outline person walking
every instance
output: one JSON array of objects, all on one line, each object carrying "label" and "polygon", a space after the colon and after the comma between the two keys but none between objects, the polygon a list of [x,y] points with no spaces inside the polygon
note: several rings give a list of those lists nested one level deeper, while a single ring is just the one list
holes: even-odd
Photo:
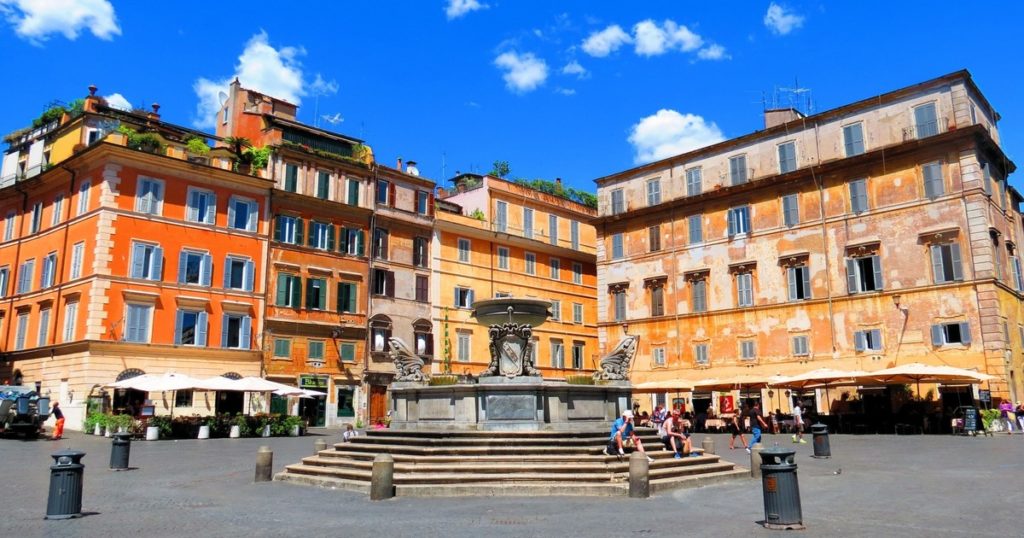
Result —
[{"label": "person walking", "polygon": [[1011,420],[1009,418],[1009,413],[1014,409],[1012,405],[1009,400],[1003,399],[999,405],[1000,417],[1001,421],[1005,424],[1008,434],[1012,435],[1013,427]]},{"label": "person walking", "polygon": [[804,425],[802,417],[803,412],[801,403],[798,403],[794,405],[793,411],[794,425],[796,432],[792,437],[792,442],[794,443],[807,444],[803,437],[804,431]]},{"label": "person walking", "polygon": [[1024,431],[1024,405],[1021,401],[1017,401],[1015,411],[1017,421],[1020,426],[1022,431]]},{"label": "person walking", "polygon": [[51,440],[59,440],[62,438],[65,422],[65,417],[61,410],[58,402],[53,402],[51,413],[55,418],[55,426]]},{"label": "person walking", "polygon": [[762,428],[767,429],[767,425],[761,414],[760,408],[758,403],[754,403],[749,412],[750,424],[752,434],[752,438],[746,450],[749,455],[752,451],[753,446],[761,441]]},{"label": "person walking", "polygon": [[[617,449],[617,456],[624,456],[623,444],[627,442],[632,443],[636,450],[642,454],[646,455],[642,442],[636,434],[634,430],[634,415],[632,411],[626,410],[622,412],[621,417],[615,420],[612,426],[609,441],[603,452],[606,455],[610,455],[610,449]],[[647,455],[648,463],[653,463],[654,459]]]},{"label": "person walking", "polygon": [[739,410],[732,415],[727,424],[730,435],[731,433],[729,450],[735,449],[734,443],[738,436],[740,440],[741,446],[745,446],[746,442],[743,435],[743,419]]}]

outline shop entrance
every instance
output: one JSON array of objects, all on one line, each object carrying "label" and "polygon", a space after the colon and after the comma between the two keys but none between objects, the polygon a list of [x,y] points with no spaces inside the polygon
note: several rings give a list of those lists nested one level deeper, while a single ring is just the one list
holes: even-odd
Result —
[{"label": "shop entrance", "polygon": [[[299,404],[299,415],[304,418],[310,427],[324,427],[326,420],[326,396],[318,396],[313,398],[301,398]],[[299,387],[305,389],[326,393],[329,386],[329,380],[328,376],[315,375],[300,375],[299,380]]]},{"label": "shop entrance", "polygon": [[355,393],[356,387],[351,385],[336,385],[337,405],[336,417],[343,421],[355,418]]},{"label": "shop entrance", "polygon": [[226,414],[232,416],[243,413],[244,403],[244,393],[237,391],[219,391],[216,393],[215,410],[216,415]]}]

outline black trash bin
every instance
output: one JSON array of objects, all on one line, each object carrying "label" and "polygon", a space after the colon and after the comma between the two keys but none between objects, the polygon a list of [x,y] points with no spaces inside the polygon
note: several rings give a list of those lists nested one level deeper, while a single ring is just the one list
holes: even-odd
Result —
[{"label": "black trash bin", "polygon": [[131,438],[131,434],[126,432],[120,432],[112,435],[112,443],[110,461],[110,469],[115,470],[127,470],[129,466]]},{"label": "black trash bin", "polygon": [[797,476],[797,466],[794,461],[795,450],[776,446],[760,451],[762,461],[761,468],[765,518],[763,524],[767,529],[803,529],[801,504]]},{"label": "black trash bin", "polygon": [[831,458],[830,444],[827,425],[819,423],[812,425],[813,445],[813,458]]},{"label": "black trash bin", "polygon": [[68,449],[51,454],[56,463],[50,467],[51,473],[46,515],[44,519],[65,519],[78,517],[82,515],[82,501],[84,466],[80,461],[87,453]]}]

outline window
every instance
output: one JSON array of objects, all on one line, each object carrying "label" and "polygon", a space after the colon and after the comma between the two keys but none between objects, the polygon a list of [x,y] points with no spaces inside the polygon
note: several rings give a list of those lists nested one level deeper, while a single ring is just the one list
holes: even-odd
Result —
[{"label": "window", "polygon": [[685,173],[687,196],[695,196],[702,193],[702,169],[699,167],[688,169]]},{"label": "window", "polygon": [[573,284],[583,284],[583,264],[575,262],[572,264],[573,278]]},{"label": "window", "polygon": [[140,176],[137,182],[136,203],[136,211],[141,213],[155,215],[160,215],[162,211],[162,207],[164,187],[163,181]]},{"label": "window", "polygon": [[431,332],[431,328],[429,324],[425,323],[414,325],[414,338],[416,354],[422,356],[433,356],[433,337]]},{"label": "window", "polygon": [[69,302],[65,304],[64,315],[64,324],[62,338],[62,342],[69,342],[74,340],[76,336],[76,327],[77,319],[78,301],[74,302]]},{"label": "window", "polygon": [[55,226],[59,224],[61,220],[62,216],[62,211],[63,203],[64,199],[63,194],[57,194],[55,197],[52,210],[51,226]]},{"label": "window", "polygon": [[882,270],[880,264],[880,259],[878,255],[872,255],[858,258],[848,258],[846,261],[847,268],[848,288],[849,294],[879,290],[883,289]]},{"label": "window", "polygon": [[313,248],[321,250],[326,250],[333,251],[335,247],[335,233],[334,226],[329,223],[325,223],[314,221],[310,221],[309,228],[309,234],[308,245]]},{"label": "window", "polygon": [[376,204],[389,205],[390,184],[388,181],[382,180],[377,180],[376,185]]},{"label": "window", "polygon": [[183,345],[205,347],[207,344],[207,312],[197,311],[178,310],[176,314],[175,329],[175,345]]},{"label": "window", "polygon": [[747,167],[745,155],[739,155],[729,159],[731,185],[737,185],[745,183],[748,181]]},{"label": "window", "polygon": [[348,205],[359,206],[359,191],[360,185],[358,181],[353,179],[347,179],[348,186],[347,201]]},{"label": "window", "polygon": [[8,241],[12,240],[14,235],[15,213],[14,211],[9,211],[6,216],[5,221],[4,237],[4,241]]},{"label": "window", "polygon": [[661,203],[661,198],[660,179],[647,180],[646,186],[647,196],[647,202],[648,206],[653,206]]},{"label": "window", "polygon": [[179,390],[175,392],[175,408],[186,407],[191,407],[193,402],[194,394],[193,390]]},{"label": "window", "polygon": [[573,303],[572,307],[573,311],[573,323],[578,324],[583,324],[583,304],[579,303]]},{"label": "window", "polygon": [[470,308],[474,301],[473,296],[473,290],[468,288],[459,287],[455,287],[454,294],[454,306],[457,308]]},{"label": "window", "polygon": [[580,241],[579,226],[579,222],[574,220],[570,220],[571,248],[574,250],[579,250]]},{"label": "window", "polygon": [[228,208],[228,227],[239,230],[254,232],[256,231],[258,214],[258,206],[257,202],[232,196],[229,201]]},{"label": "window", "polygon": [[661,242],[660,225],[655,225],[648,228],[649,234],[649,239],[648,243],[650,252],[656,252],[661,250]]},{"label": "window", "polygon": [[154,245],[132,242],[132,261],[130,277],[139,279],[158,280],[162,279],[162,271],[163,253],[161,248]]},{"label": "window", "polygon": [[560,300],[551,299],[551,310],[552,314],[551,319],[553,321],[561,321],[561,304]]},{"label": "window", "polygon": [[698,365],[707,366],[709,363],[708,348],[708,344],[696,344],[694,347],[694,353],[695,363]]},{"label": "window", "polygon": [[[1024,291],[1024,280],[1022,277],[1021,263],[1019,257],[1013,255],[1010,260],[1014,278],[1014,286],[1017,291]],[[958,263],[957,265],[954,267],[958,267]]]},{"label": "window", "polygon": [[471,353],[471,333],[459,331],[457,337],[457,360],[460,362],[469,362]]},{"label": "window", "polygon": [[47,345],[48,337],[49,321],[51,309],[49,308],[40,309],[39,316],[39,321],[37,339],[37,346],[42,347]]},{"label": "window", "polygon": [[391,325],[389,321],[377,320],[371,320],[371,351],[376,352],[385,352],[390,350]]},{"label": "window", "polygon": [[627,315],[626,308],[626,293],[624,289],[618,289],[613,292],[614,308],[614,321],[624,321]]},{"label": "window", "polygon": [[317,178],[316,197],[325,200],[330,198],[330,173],[326,171],[318,171]]},{"label": "window", "polygon": [[509,270],[509,249],[505,247],[498,247],[497,252],[498,264],[498,269],[503,270]]},{"label": "window", "polygon": [[222,324],[222,332],[221,347],[228,349],[250,349],[251,318],[246,315],[224,314]]},{"label": "window", "polygon": [[341,237],[341,243],[338,249],[343,253],[352,256],[364,256],[364,245],[365,235],[363,230],[352,228],[344,228]]},{"label": "window", "polygon": [[560,260],[557,258],[550,258],[550,278],[556,280],[560,280]]},{"label": "window", "polygon": [[274,240],[285,243],[300,245],[303,243],[303,233],[304,223],[302,219],[297,217],[286,215],[277,215],[274,235]]},{"label": "window", "polygon": [[611,191],[611,211],[612,215],[620,214],[625,212],[624,190],[620,188],[621,189],[615,189]]},{"label": "window", "polygon": [[866,188],[866,179],[857,179],[849,182],[851,209],[853,213],[858,214],[868,210],[868,202]]},{"label": "window", "polygon": [[[354,343],[348,342],[346,343],[341,343],[339,347],[339,357],[341,361],[346,362],[355,362],[355,355],[356,347]],[[349,397],[351,400],[351,393]]]},{"label": "window", "polygon": [[416,196],[416,212],[422,215],[429,215],[431,211],[430,193],[425,191],[417,191]]},{"label": "window", "polygon": [[689,242],[691,245],[703,242],[702,221],[702,215],[693,215],[688,218],[688,228]]},{"label": "window", "polygon": [[529,208],[523,208],[523,233],[524,237],[529,238],[533,238],[533,225],[534,213],[533,209]]},{"label": "window", "polygon": [[420,267],[427,267],[429,258],[428,251],[428,239],[424,237],[415,237],[413,243],[413,265]]},{"label": "window", "polygon": [[18,272],[18,277],[17,294],[23,294],[31,291],[32,280],[34,272],[35,259],[29,259],[22,263]]},{"label": "window", "polygon": [[358,288],[356,284],[348,282],[339,282],[337,288],[337,311],[340,313],[357,313],[357,300]]},{"label": "window", "polygon": [[741,360],[752,360],[756,359],[756,350],[755,341],[751,340],[745,340],[740,342]]},{"label": "window", "polygon": [[808,343],[808,338],[805,334],[800,336],[796,336],[792,338],[792,350],[794,356],[809,356]]},{"label": "window", "polygon": [[284,189],[285,191],[294,193],[298,192],[298,166],[293,163],[286,163],[285,168]]},{"label": "window", "polygon": [[864,153],[864,145],[862,127],[862,123],[856,123],[843,127],[843,132],[845,151],[846,157],[852,157]]},{"label": "window", "polygon": [[750,232],[750,213],[749,206],[741,206],[739,207],[728,209],[728,234],[730,237],[737,236],[743,236]]},{"label": "window", "polygon": [[799,223],[798,194],[785,195],[782,199],[783,205],[783,215],[784,225],[787,227],[793,227]]},{"label": "window", "polygon": [[664,316],[664,285],[656,285],[650,287],[651,305],[651,316]]},{"label": "window", "polygon": [[562,340],[551,339],[551,364],[553,368],[561,369],[565,369],[564,352],[564,346]]},{"label": "window", "polygon": [[458,256],[458,261],[464,263],[470,263],[470,256],[471,244],[469,239],[459,238],[457,242]]},{"label": "window", "polygon": [[939,131],[936,112],[935,103],[929,103],[914,108],[914,114],[916,138],[922,138],[938,134]]},{"label": "window", "polygon": [[583,369],[585,352],[585,344],[582,342],[574,342],[572,350],[572,368],[578,370]]},{"label": "window", "polygon": [[275,306],[297,309],[301,307],[301,278],[296,275],[284,273],[278,273],[277,278],[276,299]]},{"label": "window", "polygon": [[81,215],[85,213],[89,210],[89,203],[91,183],[87,181],[80,184],[78,191],[78,202],[76,215]]},{"label": "window", "polygon": [[25,343],[29,318],[29,312],[25,311],[18,314],[14,350],[21,350],[25,348]]},{"label": "window", "polygon": [[924,182],[925,196],[930,199],[934,199],[945,194],[944,183],[944,179],[942,173],[942,164],[940,160],[922,165],[922,173]]},{"label": "window", "polygon": [[617,233],[612,235],[612,259],[622,259],[624,256],[623,233]]},{"label": "window", "polygon": [[57,269],[57,256],[55,252],[50,252],[43,260],[40,282],[40,289],[48,288],[54,285],[55,279],[55,273]]},{"label": "window", "polygon": [[752,279],[752,274],[748,272],[744,273],[739,273],[736,275],[737,297],[737,307],[744,307],[753,306]]},{"label": "window", "polygon": [[224,108],[222,120],[222,124],[227,124],[229,120],[230,110],[230,105],[228,105]]},{"label": "window", "polygon": [[[992,181],[990,165],[984,161],[980,161],[980,165],[982,173],[983,181],[983,186],[985,194],[990,197],[992,196]],[[14,217],[9,215],[9,219]]]},{"label": "window", "polygon": [[374,231],[373,254],[376,259],[387,260],[389,251],[388,245],[389,241],[389,231],[381,228],[375,228]]},{"label": "window", "polygon": [[656,366],[665,366],[666,362],[665,357],[665,348],[660,347],[658,348],[653,348],[652,351],[653,364]]},{"label": "window", "polygon": [[805,300],[811,298],[810,277],[809,268],[805,265],[801,265],[787,268],[788,291],[789,301]]},{"label": "window", "polygon": [[193,251],[183,250],[179,255],[178,278],[178,283],[183,284],[194,284],[209,287],[211,284],[212,262],[212,258],[209,254]]},{"label": "window", "polygon": [[935,283],[943,283],[963,280],[960,248],[958,244],[952,243],[951,244],[935,245],[930,246],[931,261]]},{"label": "window", "polygon": [[325,310],[327,306],[327,284],[325,279],[319,278],[308,278],[306,282],[306,308],[312,310]]},{"label": "window", "polygon": [[536,255],[532,253],[527,252],[524,253],[525,267],[525,273],[528,275],[536,275]]},{"label": "window", "polygon": [[425,303],[429,302],[429,277],[425,275],[416,275],[415,301]]},{"label": "window", "polygon": [[7,296],[7,292],[10,275],[10,271],[9,267],[5,266],[5,267],[0,268],[0,298],[3,298]]},{"label": "window", "polygon": [[494,224],[495,226],[495,230],[499,232],[507,232],[507,218],[508,204],[503,201],[496,201],[496,211]]},{"label": "window", "polygon": [[149,343],[150,339],[150,334],[151,320],[153,309],[153,305],[126,304],[124,340],[129,342],[144,343]]},{"label": "window", "polygon": [[324,341],[320,340],[307,340],[307,363],[322,363],[324,356]]},{"label": "window", "polygon": [[797,165],[795,147],[795,142],[791,141],[778,145],[779,169],[780,173],[786,173],[797,169]]},{"label": "window", "polygon": [[213,192],[189,188],[188,191],[188,203],[186,213],[186,221],[210,224],[215,224],[216,220],[216,196]]},{"label": "window", "polygon": [[699,279],[691,281],[691,300],[692,306],[691,311],[695,313],[703,312],[707,311],[706,284],[706,280],[702,279]]},{"label": "window", "polygon": [[41,227],[43,207],[41,202],[37,202],[33,204],[30,232],[33,234],[38,232]]},{"label": "window", "polygon": [[232,289],[252,292],[254,288],[254,262],[251,260],[229,256],[225,258],[224,271],[224,278],[223,287],[226,289]]},{"label": "window", "polygon": [[394,280],[394,273],[391,271],[380,269],[373,269],[373,279],[372,283],[373,287],[373,294],[379,296],[395,297]]},{"label": "window", "polygon": [[274,338],[273,357],[278,358],[291,358],[291,340],[282,338]]},{"label": "window", "polygon": [[549,236],[550,244],[554,245],[558,245],[558,217],[555,215],[549,215]]},{"label": "window", "polygon": [[881,329],[872,329],[870,330],[855,331],[854,336],[854,341],[855,351],[861,352],[864,351],[878,351],[882,350],[881,335]]},{"label": "window", "polygon": [[81,277],[84,253],[84,242],[79,242],[74,244],[72,250],[72,258],[69,276],[69,280],[73,280]]}]

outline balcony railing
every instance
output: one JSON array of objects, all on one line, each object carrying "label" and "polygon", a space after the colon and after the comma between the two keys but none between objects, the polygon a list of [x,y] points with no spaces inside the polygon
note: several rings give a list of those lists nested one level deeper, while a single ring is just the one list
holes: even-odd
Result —
[{"label": "balcony railing", "polygon": [[936,120],[913,125],[907,127],[902,130],[902,138],[904,142],[917,139],[921,139],[947,132],[952,124],[951,118],[947,117],[941,117]]}]

